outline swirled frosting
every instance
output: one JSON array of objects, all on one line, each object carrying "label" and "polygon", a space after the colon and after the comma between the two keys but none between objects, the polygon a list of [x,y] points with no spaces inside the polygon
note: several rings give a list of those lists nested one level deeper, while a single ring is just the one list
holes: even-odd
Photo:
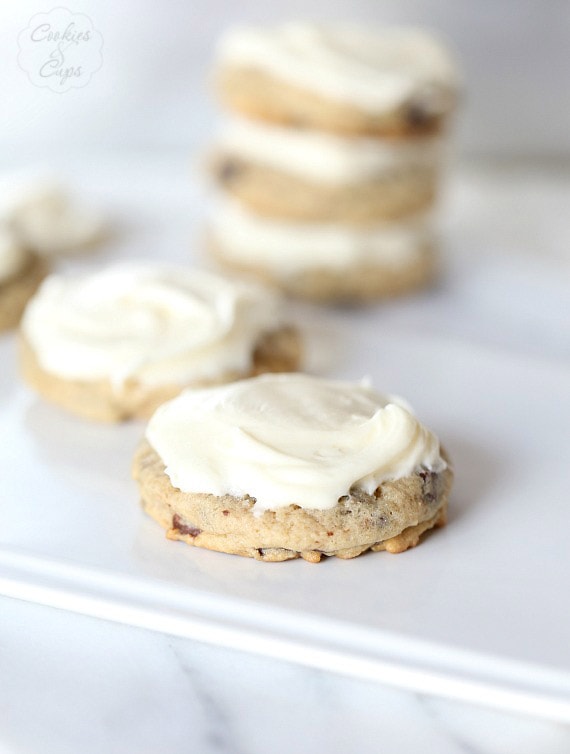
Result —
[{"label": "swirled frosting", "polygon": [[300,374],[267,375],[212,389],[188,390],[159,408],[148,425],[146,438],[161,458],[173,486],[185,492],[197,492],[240,497],[247,495],[255,498],[254,512],[259,513],[293,504],[310,509],[330,509],[355,486],[371,494],[381,482],[406,477],[420,467],[439,472],[446,467],[437,438],[416,419],[408,405],[399,398],[382,396],[366,385],[327,380]]},{"label": "swirled frosting", "polygon": [[457,87],[457,79],[453,62],[444,47],[431,35],[419,29],[394,28],[372,29],[347,25],[328,26],[304,23],[292,23],[276,27],[237,27],[226,32],[219,43],[219,58],[222,65],[244,66],[263,70],[284,81],[334,100],[354,105],[366,111],[381,112],[397,108],[413,98],[420,98],[425,108],[435,114],[449,110],[451,96]]},{"label": "swirled frosting", "polygon": [[46,255],[72,251],[91,243],[102,233],[103,221],[98,212],[73,198],[57,180],[46,174],[19,172],[12,174],[0,174],[0,218],[11,226],[24,245],[37,253]]},{"label": "swirled frosting", "polygon": [[204,379],[217,379],[234,372],[247,373],[250,369],[252,352],[261,334],[278,327],[280,316],[278,301],[263,288],[248,284],[235,283],[203,271],[170,265],[142,263],[118,263],[99,272],[73,277],[54,275],[46,279],[28,306],[22,324],[24,336],[31,345],[41,366],[47,371],[66,378],[92,380],[107,379],[119,389],[130,377],[144,384],[183,384]]},{"label": "swirled frosting", "polygon": [[224,258],[240,263],[259,265],[285,277],[310,269],[320,268],[342,270],[360,264],[379,264],[395,269],[404,268],[421,259],[434,240],[431,216],[425,214],[361,228],[332,223],[299,223],[279,221],[255,214],[230,199],[220,198],[210,222],[210,231],[215,247]]},{"label": "swirled frosting", "polygon": [[356,183],[381,178],[387,173],[420,168],[436,168],[445,156],[444,143],[440,137],[418,137],[399,140],[359,137],[346,137],[308,130],[287,128],[235,117],[228,120],[218,139],[217,148],[222,154],[227,154],[321,183],[334,184]]},{"label": "swirled frosting", "polygon": [[17,236],[10,227],[0,224],[0,284],[8,281],[17,276],[25,267],[30,257],[30,254],[20,241]]}]

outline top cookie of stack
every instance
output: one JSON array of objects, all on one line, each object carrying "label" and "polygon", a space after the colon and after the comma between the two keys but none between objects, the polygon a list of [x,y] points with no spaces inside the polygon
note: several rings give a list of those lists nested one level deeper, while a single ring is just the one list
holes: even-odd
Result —
[{"label": "top cookie of stack", "polygon": [[445,126],[455,106],[457,85],[454,64],[439,43],[422,31],[401,29],[371,30],[347,26],[323,27],[299,23],[273,28],[237,28],[226,33],[220,42],[216,80],[219,97],[234,115],[217,143],[212,170],[226,196],[212,224],[211,247],[215,256],[228,266],[262,274],[291,292],[315,298],[359,298],[403,292],[429,279],[433,265],[431,224],[424,215],[434,202],[443,155]]}]

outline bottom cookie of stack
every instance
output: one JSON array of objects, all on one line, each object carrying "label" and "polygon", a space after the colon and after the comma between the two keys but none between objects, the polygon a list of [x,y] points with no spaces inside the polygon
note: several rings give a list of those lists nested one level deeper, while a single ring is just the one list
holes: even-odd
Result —
[{"label": "bottom cookie of stack", "polygon": [[211,219],[208,242],[208,251],[221,267],[254,276],[277,286],[289,294],[312,300],[323,301],[347,300],[360,301],[401,295],[426,286],[434,279],[437,269],[437,244],[429,215],[418,215],[395,222],[361,226],[317,223],[292,223],[259,216],[230,200],[223,200]]}]

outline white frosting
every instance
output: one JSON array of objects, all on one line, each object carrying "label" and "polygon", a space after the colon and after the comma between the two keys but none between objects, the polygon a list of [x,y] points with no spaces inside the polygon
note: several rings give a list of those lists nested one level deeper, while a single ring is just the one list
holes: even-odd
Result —
[{"label": "white frosting", "polygon": [[440,472],[446,465],[440,455],[439,441],[413,415],[409,406],[399,398],[381,396],[366,385],[332,381],[299,374],[267,375],[212,389],[186,391],[157,410],[147,428],[146,437],[163,461],[172,484],[183,491],[237,496],[249,495],[257,500],[253,510],[258,513],[292,504],[311,509],[330,509],[354,486],[371,494],[380,483],[407,476],[420,467]]},{"label": "white frosting", "polygon": [[215,245],[223,256],[230,260],[248,264],[259,264],[272,270],[282,276],[293,275],[304,270],[322,267],[329,269],[347,269],[356,264],[377,263],[397,269],[406,267],[423,256],[426,246],[433,242],[433,234],[430,215],[420,215],[395,222],[363,227],[334,224],[282,222],[256,215],[230,199],[223,199],[212,216],[210,231]]},{"label": "white frosting", "polygon": [[30,255],[11,228],[5,225],[0,224],[0,284],[10,280],[18,275],[25,266],[29,259]]},{"label": "white frosting", "polygon": [[218,141],[218,147],[221,152],[318,182],[339,184],[356,183],[381,177],[387,173],[414,168],[436,168],[444,156],[444,140],[437,137],[422,137],[398,140],[358,137],[345,137],[306,130],[281,127],[235,118],[228,122]]},{"label": "white frosting", "polygon": [[49,276],[28,306],[23,321],[23,330],[44,370],[66,378],[91,380],[109,379],[118,391],[127,379],[134,378],[144,384],[183,384],[195,380],[220,378],[231,371],[246,372],[250,369],[252,351],[262,332],[275,329],[279,321],[278,301],[263,288],[229,281],[206,272],[176,266],[141,262],[118,264],[98,272],[77,277]]},{"label": "white frosting", "polygon": [[46,255],[75,250],[92,242],[101,234],[103,226],[102,218],[98,212],[71,197],[56,179],[44,174],[20,172],[18,173],[0,175],[0,218],[11,225],[21,238],[22,242],[35,252]]},{"label": "white frosting", "polygon": [[336,101],[345,102],[371,112],[391,111],[414,98],[434,114],[449,109],[449,96],[456,88],[457,82],[454,64],[446,50],[434,37],[419,29],[389,28],[376,30],[351,26],[325,26],[297,23],[274,27],[239,27],[229,30],[222,38],[218,49],[221,64],[259,68],[282,80]]}]

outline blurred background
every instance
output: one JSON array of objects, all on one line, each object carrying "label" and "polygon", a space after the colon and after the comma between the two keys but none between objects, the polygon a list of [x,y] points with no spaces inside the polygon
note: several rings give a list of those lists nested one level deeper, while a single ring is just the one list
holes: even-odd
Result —
[{"label": "blurred background", "polygon": [[423,25],[441,32],[455,48],[467,88],[460,124],[459,143],[464,154],[507,158],[542,157],[556,160],[570,154],[570,2],[566,0],[305,0],[289,0],[284,4],[262,0],[173,0],[142,4],[136,0],[71,0],[65,4],[74,12],[87,13],[104,38],[103,65],[86,87],[59,94],[32,85],[17,64],[17,37],[32,15],[59,5],[33,0],[0,3],[0,85],[1,89],[0,152],[5,158],[46,156],[46,152],[77,151],[87,148],[175,148],[205,141],[211,128],[213,107],[207,93],[207,78],[216,38],[224,27],[236,22],[273,22],[301,18]]},{"label": "blurred background", "polygon": [[221,119],[208,80],[218,35],[234,23],[278,23],[291,20],[354,21],[382,25],[420,25],[437,31],[455,51],[465,88],[456,124],[456,160],[450,170],[438,217],[443,240],[444,274],[439,288],[425,295],[398,300],[381,309],[385,326],[486,343],[550,358],[570,360],[570,317],[567,310],[570,273],[570,2],[566,0],[289,0],[284,4],[271,0],[165,0],[161,3],[142,3],[132,0],[65,0],[69,11],[86,14],[103,38],[103,63],[86,86],[59,93],[33,85],[18,64],[18,37],[36,13],[52,11],[59,3],[31,0],[0,2],[0,169],[41,166],[58,174],[81,196],[91,197],[117,232],[93,259],[94,265],[121,256],[170,258],[203,264],[204,221],[211,207],[201,160]]}]

